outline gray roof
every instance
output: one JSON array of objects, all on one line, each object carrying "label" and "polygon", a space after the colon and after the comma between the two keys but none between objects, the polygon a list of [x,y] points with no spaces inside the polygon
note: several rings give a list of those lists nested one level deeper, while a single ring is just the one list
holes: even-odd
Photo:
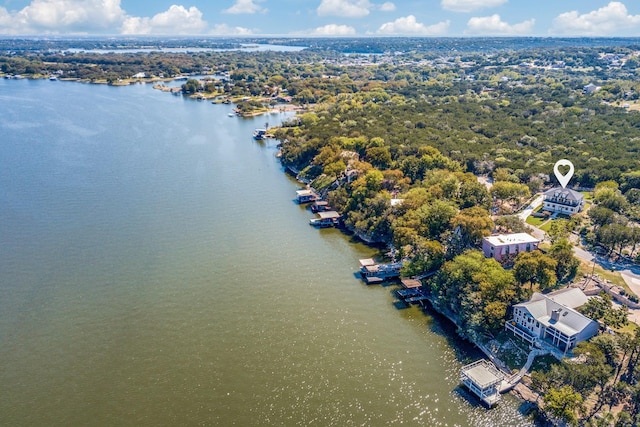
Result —
[{"label": "gray roof", "polygon": [[321,220],[322,219],[336,219],[340,217],[340,215],[338,212],[334,211],[327,211],[323,212],[319,212],[318,214]]},{"label": "gray roof", "polygon": [[581,289],[577,288],[565,288],[548,294],[547,293],[546,297],[551,299],[557,303],[567,307],[575,309],[587,303],[588,298]]},{"label": "gray roof", "polygon": [[503,380],[505,376],[490,362],[482,359],[478,361],[463,367],[461,371],[465,375],[481,388],[486,388]]},{"label": "gray roof", "polygon": [[[579,313],[575,309],[561,303],[559,301],[566,302],[572,304],[578,302],[583,298],[576,291],[583,295],[586,302],[586,297],[582,291],[576,288],[575,291],[561,293],[554,295],[549,293],[549,296],[535,292],[529,301],[515,305],[514,307],[521,307],[527,311],[538,321],[546,327],[550,326],[562,332],[568,336],[572,336],[580,332],[591,324],[593,320]],[[557,320],[553,318],[555,311],[557,314]]]},{"label": "gray roof", "polygon": [[581,201],[584,199],[584,195],[582,193],[575,191],[571,189],[559,187],[554,187],[544,193],[545,199],[550,198],[562,199],[566,199],[570,201]]}]

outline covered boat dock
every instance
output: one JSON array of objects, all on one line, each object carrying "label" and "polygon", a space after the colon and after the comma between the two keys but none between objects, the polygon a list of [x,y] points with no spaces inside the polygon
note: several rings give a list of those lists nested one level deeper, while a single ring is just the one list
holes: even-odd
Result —
[{"label": "covered boat dock", "polygon": [[322,212],[318,212],[317,215],[319,217],[310,219],[310,223],[311,225],[323,228],[337,226],[341,216],[338,212],[334,211],[326,211]]},{"label": "covered boat dock", "polygon": [[495,365],[484,359],[474,362],[461,368],[461,382],[483,402],[490,407],[496,405],[500,399],[500,386],[504,378],[503,374]]}]

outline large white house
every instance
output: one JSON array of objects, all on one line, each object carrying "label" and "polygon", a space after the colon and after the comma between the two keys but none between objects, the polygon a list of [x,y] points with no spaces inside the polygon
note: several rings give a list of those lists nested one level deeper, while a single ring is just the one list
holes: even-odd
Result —
[{"label": "large white house", "polygon": [[482,248],[485,257],[493,258],[502,263],[512,260],[521,252],[530,252],[538,248],[540,240],[526,233],[514,233],[510,234],[501,234],[488,236],[483,238]]},{"label": "large white house", "polygon": [[506,322],[505,328],[530,343],[538,341],[543,341],[553,345],[561,350],[565,354],[575,347],[577,343],[587,340],[597,334],[599,329],[599,323],[574,310],[587,302],[587,297],[579,288],[569,288],[545,295],[535,292],[529,301],[513,306],[513,319]]},{"label": "large white house", "polygon": [[580,212],[584,205],[584,195],[576,191],[566,188],[556,187],[549,190],[544,193],[543,210],[571,215]]}]

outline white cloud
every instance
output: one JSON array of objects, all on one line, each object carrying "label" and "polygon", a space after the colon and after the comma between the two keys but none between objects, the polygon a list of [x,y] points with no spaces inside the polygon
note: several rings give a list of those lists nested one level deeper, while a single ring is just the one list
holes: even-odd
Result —
[{"label": "white cloud", "polygon": [[64,32],[69,33],[81,33],[85,32],[107,30],[120,24],[126,15],[124,11],[120,6],[120,0],[34,0],[28,5],[17,12],[9,12],[4,8],[0,8],[0,33],[9,34],[58,33]]},{"label": "white cloud", "polygon": [[312,30],[309,34],[313,35],[322,36],[346,36],[355,35],[356,31],[353,27],[345,25],[329,24]]},{"label": "white cloud", "polygon": [[456,12],[470,12],[481,9],[486,8],[491,8],[499,6],[508,2],[508,0],[441,0],[441,4],[442,8],[448,10]]},{"label": "white cloud", "polygon": [[0,34],[71,34],[104,33],[113,34],[119,32],[123,34],[200,34],[204,33],[208,25],[202,18],[202,13],[195,7],[186,8],[179,5],[173,5],[166,10],[151,17],[141,17],[129,16],[121,7],[121,0],[32,0],[30,4],[20,10],[10,12],[0,6]]},{"label": "white cloud", "polygon": [[489,35],[508,35],[512,36],[529,35],[532,31],[535,23],[535,19],[526,20],[520,23],[511,25],[501,20],[500,15],[496,14],[486,17],[474,17],[469,20],[467,24],[467,29],[464,34]]},{"label": "white cloud", "polygon": [[385,2],[379,6],[379,9],[384,12],[391,12],[396,10],[396,7],[394,3],[390,2]]},{"label": "white cloud", "polygon": [[[267,11],[264,9],[255,3],[254,4],[254,0],[236,0],[234,5],[229,8],[222,11],[223,13],[234,14],[253,14]],[[262,1],[258,0],[256,1]]]},{"label": "white cloud", "polygon": [[432,25],[428,26],[422,23],[417,22],[415,16],[409,15],[410,16],[398,18],[394,21],[383,24],[377,31],[378,34],[391,35],[415,35],[426,36],[445,35],[448,30],[450,25],[450,21],[445,21]]},{"label": "white cloud", "polygon": [[374,7],[368,0],[323,0],[317,9],[317,15],[322,16],[358,17],[363,17],[369,15],[370,9]]},{"label": "white cloud", "polygon": [[121,30],[122,34],[126,34],[130,35],[137,34],[201,34],[207,26],[206,22],[202,20],[202,13],[195,7],[186,8],[182,6],[172,5],[167,11],[157,14],[151,18],[131,17],[127,17],[124,21]]},{"label": "white cloud", "polygon": [[551,32],[557,34],[563,34],[593,36],[603,36],[618,33],[622,30],[634,29],[640,32],[640,15],[630,15],[625,5],[620,2],[614,1],[603,7],[594,11],[581,15],[576,11],[567,12],[559,15],[554,20]]},{"label": "white cloud", "polygon": [[226,24],[218,24],[214,26],[210,32],[211,35],[249,35],[253,34],[253,31],[249,29],[241,27],[231,27]]}]

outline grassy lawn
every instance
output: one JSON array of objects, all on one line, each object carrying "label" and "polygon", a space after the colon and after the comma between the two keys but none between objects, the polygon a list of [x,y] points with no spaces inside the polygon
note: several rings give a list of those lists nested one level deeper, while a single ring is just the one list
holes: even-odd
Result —
[{"label": "grassy lawn", "polygon": [[584,195],[584,200],[587,201],[591,201],[593,198],[593,193],[589,191],[581,191],[580,193]]},{"label": "grassy lawn", "polygon": [[530,371],[538,371],[547,372],[550,370],[552,365],[556,365],[560,363],[554,356],[550,355],[546,355],[537,357],[534,362]]},{"label": "grassy lawn", "polygon": [[509,368],[513,370],[519,370],[526,362],[529,351],[528,344],[503,329],[496,336],[490,345],[500,360],[506,363]]},{"label": "grassy lawn", "polygon": [[530,215],[526,219],[526,223],[527,223],[536,227],[538,227],[547,219],[543,218],[537,218]]},{"label": "grassy lawn", "polygon": [[627,333],[631,335],[634,335],[636,330],[640,327],[638,325],[630,321],[626,325],[621,328],[617,328],[616,327],[615,332],[620,333]]},{"label": "grassy lawn", "polygon": [[548,232],[550,229],[552,222],[551,220],[550,220],[543,224],[544,225],[539,226],[540,229],[546,232]]}]

